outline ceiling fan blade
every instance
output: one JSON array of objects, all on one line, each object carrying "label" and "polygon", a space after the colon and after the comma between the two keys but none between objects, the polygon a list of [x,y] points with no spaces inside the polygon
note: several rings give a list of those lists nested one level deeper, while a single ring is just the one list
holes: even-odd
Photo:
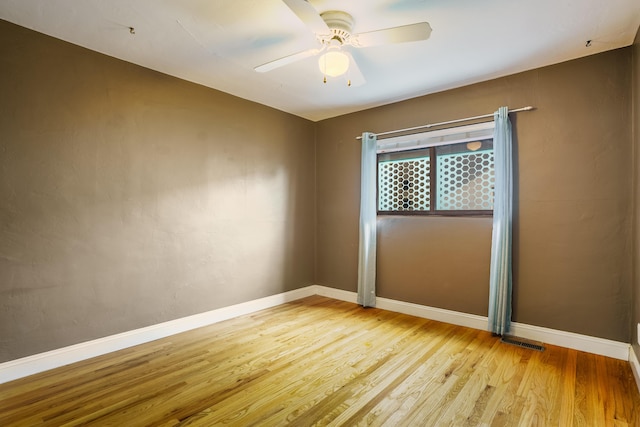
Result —
[{"label": "ceiling fan blade", "polygon": [[432,30],[428,22],[422,22],[413,24],[357,34],[353,43],[354,46],[361,47],[377,46],[387,44],[400,43],[416,41],[427,40],[430,36]]},{"label": "ceiling fan blade", "polygon": [[357,87],[362,85],[366,83],[366,81],[357,63],[353,57],[350,52],[344,51],[344,52],[349,58],[349,63],[350,63],[348,71],[345,75],[347,79],[351,86]]},{"label": "ceiling fan blade", "polygon": [[299,18],[302,22],[316,34],[330,34],[331,31],[325,22],[320,16],[316,9],[309,3],[305,0],[282,0]]},{"label": "ceiling fan blade", "polygon": [[321,51],[318,49],[310,49],[290,55],[274,60],[258,66],[254,68],[255,71],[260,72],[267,72],[272,70],[292,63],[306,58],[315,55]]}]

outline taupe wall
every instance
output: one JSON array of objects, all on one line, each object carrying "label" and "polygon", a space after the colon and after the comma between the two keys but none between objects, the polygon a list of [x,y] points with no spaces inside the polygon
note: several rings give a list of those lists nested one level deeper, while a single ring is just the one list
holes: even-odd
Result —
[{"label": "taupe wall", "polygon": [[[360,148],[354,137],[365,130],[381,131],[487,113],[501,106],[536,105],[537,111],[513,115],[517,163],[514,251],[514,321],[623,341],[631,337],[630,325],[640,320],[640,279],[635,276],[635,298],[632,302],[632,205],[631,60],[635,60],[635,127],[640,128],[638,47],[616,51],[315,123],[108,57],[0,21],[0,362],[304,286],[313,283],[356,291]],[[486,316],[491,222],[488,218],[383,217],[379,219],[379,294],[385,297]],[[636,227],[635,241],[640,241],[640,227]],[[636,156],[640,143],[635,131]]]},{"label": "taupe wall", "polygon": [[314,282],[314,124],[306,120],[95,53],[0,21],[0,362],[298,288]]},{"label": "taupe wall", "polygon": [[639,29],[634,42],[632,55],[633,59],[632,71],[633,87],[633,102],[632,109],[633,115],[632,119],[633,131],[634,155],[634,209],[633,213],[634,227],[634,233],[633,270],[634,274],[633,281],[633,304],[631,328],[631,340],[638,359],[640,359],[640,345],[638,342],[638,338],[640,319],[640,29]]},{"label": "taupe wall", "polygon": [[[363,131],[377,132],[489,113],[504,105],[518,107],[533,105],[537,110],[512,115],[515,132],[516,175],[514,241],[514,321],[627,342],[630,335],[631,291],[631,176],[632,172],[631,113],[631,49],[622,49],[508,77],[318,122],[317,135],[317,254],[316,281],[321,284],[355,292],[357,276],[360,144],[354,138]],[[483,218],[378,217],[378,294],[383,297],[481,315],[487,315],[491,220]]]}]

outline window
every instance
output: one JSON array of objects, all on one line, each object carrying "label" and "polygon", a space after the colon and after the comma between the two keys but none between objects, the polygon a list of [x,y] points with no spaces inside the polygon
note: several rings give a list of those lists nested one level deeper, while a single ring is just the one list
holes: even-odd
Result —
[{"label": "window", "polygon": [[493,150],[493,122],[486,124],[475,125],[426,133],[418,135],[382,140],[378,144],[378,214],[470,215],[490,215],[493,209],[494,185]]}]

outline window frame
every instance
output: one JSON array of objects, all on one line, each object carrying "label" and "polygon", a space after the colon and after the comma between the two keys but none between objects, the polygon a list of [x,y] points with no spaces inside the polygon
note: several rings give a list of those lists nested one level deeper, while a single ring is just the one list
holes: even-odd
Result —
[{"label": "window frame", "polygon": [[[449,128],[415,134],[377,140],[377,164],[379,164],[381,154],[397,152],[405,152],[422,149],[429,149],[430,164],[429,177],[431,189],[437,189],[437,166],[436,147],[440,146],[451,145],[479,140],[494,139],[495,122],[491,121],[462,126]],[[378,216],[425,216],[448,217],[493,217],[493,210],[437,210],[437,190],[430,192],[430,210],[383,211],[379,210],[380,203],[379,168],[376,166],[376,208]]]}]

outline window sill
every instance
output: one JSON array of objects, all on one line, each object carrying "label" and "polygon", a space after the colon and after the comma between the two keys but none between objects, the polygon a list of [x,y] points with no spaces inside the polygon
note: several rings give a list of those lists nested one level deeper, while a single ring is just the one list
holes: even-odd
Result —
[{"label": "window sill", "polygon": [[376,216],[419,216],[452,217],[470,217],[487,218],[493,217],[493,211],[392,211],[394,212],[386,211],[378,211]]}]

